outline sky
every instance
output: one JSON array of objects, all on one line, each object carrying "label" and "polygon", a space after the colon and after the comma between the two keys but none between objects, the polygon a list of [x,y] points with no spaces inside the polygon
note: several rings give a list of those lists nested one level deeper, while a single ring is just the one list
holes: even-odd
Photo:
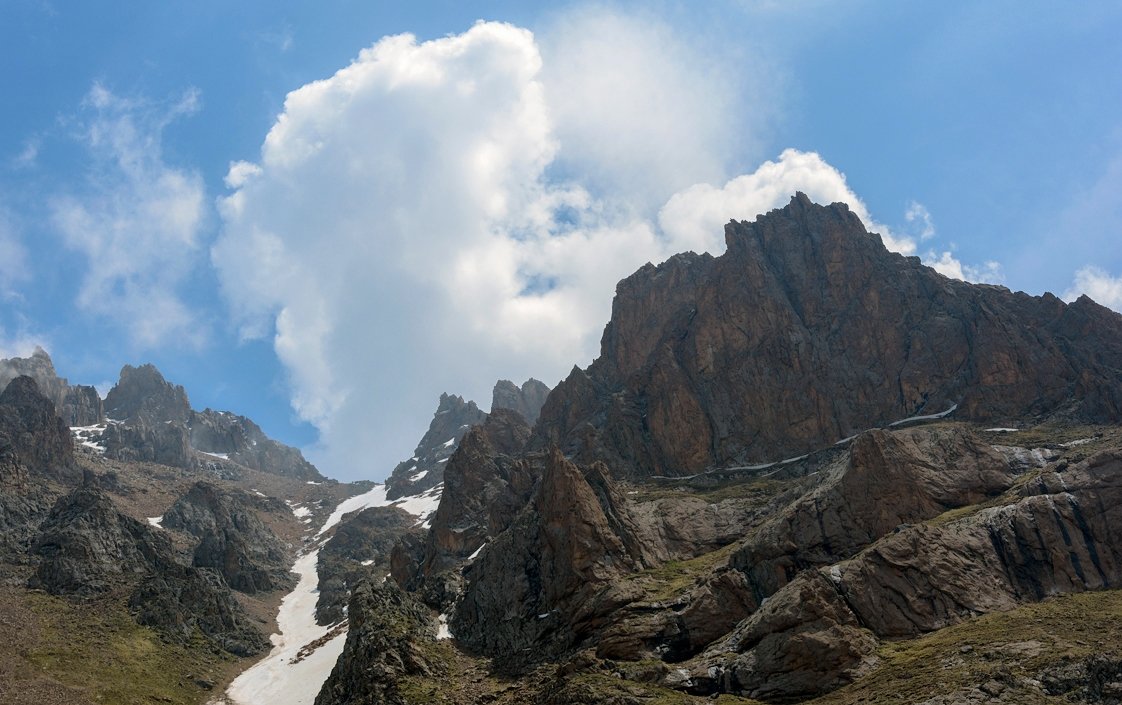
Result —
[{"label": "sky", "polygon": [[1122,312],[1122,79],[1122,3],[941,2],[713,0],[709,2],[406,3],[253,1],[144,3],[2,0],[0,18],[0,356],[26,355],[38,344],[50,352],[61,375],[107,392],[124,364],[153,363],[188,392],[193,405],[244,413],[338,479],[380,479],[411,453],[445,391],[488,405],[496,379],[558,381],[595,358],[617,280],[683,250],[723,252],[723,223],[783,206],[796,190],[821,203],[844,201],[894,250],[917,256],[947,276],[1071,299],[1083,294]]}]

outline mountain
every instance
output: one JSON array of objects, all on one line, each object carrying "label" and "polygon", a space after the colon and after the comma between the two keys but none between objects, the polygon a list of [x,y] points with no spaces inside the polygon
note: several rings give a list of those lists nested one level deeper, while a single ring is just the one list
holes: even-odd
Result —
[{"label": "mountain", "polygon": [[605,460],[619,476],[681,475],[796,456],[899,419],[956,409],[954,418],[1003,425],[1054,420],[1109,422],[1122,416],[1122,317],[1084,297],[1069,305],[1049,294],[1037,298],[1000,287],[950,280],[912,258],[889,252],[845,205],[817,206],[798,193],[787,206],[750,221],[726,226],[727,251],[719,257],[685,254],[642,269],[619,283],[599,357],[587,370],[574,370],[549,398],[535,432],[535,448],[556,444],[568,455],[583,461]]},{"label": "mountain", "polygon": [[[686,253],[641,270],[619,283],[598,359],[550,392],[532,428],[520,414],[498,409],[465,434],[446,465],[442,496],[426,536],[401,538],[390,560],[395,587],[361,583],[352,590],[352,632],[318,705],[358,702],[541,703],[744,702],[897,702],[906,690],[908,702],[1110,702],[1122,693],[1122,630],[1105,615],[1122,613],[1122,497],[1122,317],[1084,297],[1072,303],[947,279],[914,259],[890,253],[842,203],[819,207],[800,193],[784,208],[726,227],[727,252],[719,257]],[[448,623],[451,639],[435,638],[418,602]],[[1104,614],[1079,611],[1094,602]]]}]

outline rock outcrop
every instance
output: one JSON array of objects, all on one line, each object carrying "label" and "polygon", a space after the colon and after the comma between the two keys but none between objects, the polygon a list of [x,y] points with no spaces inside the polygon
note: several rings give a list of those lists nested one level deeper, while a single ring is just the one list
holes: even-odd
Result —
[{"label": "rock outcrop", "polygon": [[102,401],[96,390],[90,386],[69,384],[67,379],[58,376],[50,356],[41,348],[37,347],[30,357],[0,360],[0,390],[4,389],[9,382],[20,376],[28,376],[35,380],[41,393],[53,402],[56,412],[67,426],[90,426],[101,422],[104,417]]},{"label": "rock outcrop", "polygon": [[190,444],[195,450],[214,456],[220,457],[250,468],[277,475],[308,481],[324,481],[323,477],[314,466],[305,459],[299,450],[271,439],[250,419],[227,412],[222,412],[206,409],[202,412],[192,412],[189,422]]},{"label": "rock outcrop", "polygon": [[978,420],[1065,418],[1104,422],[1122,419],[1122,317],[1084,297],[1068,305],[1051,294],[1040,297],[948,279],[914,259],[888,252],[845,205],[817,206],[800,193],[784,208],[726,227],[727,252],[720,256],[678,254],[659,266],[648,265],[619,283],[599,357],[588,370],[576,370],[550,394],[535,430],[535,449],[555,444],[580,462],[605,461],[616,475],[687,475],[713,467],[776,460],[830,445],[842,438],[907,417],[944,412],[956,404],[955,418]]},{"label": "rock outcrop", "polygon": [[540,460],[515,458],[520,454],[531,431],[521,415],[506,409],[497,409],[481,425],[473,427],[463,438],[444,473],[444,486],[439,504],[431,519],[431,529],[416,560],[407,560],[405,544],[396,551],[394,579],[410,589],[421,590],[430,605],[445,610],[458,595],[461,579],[459,567],[487,542],[505,530],[529,499],[541,470]]},{"label": "rock outcrop", "polygon": [[496,409],[502,408],[516,411],[532,426],[537,420],[550,390],[549,386],[531,377],[519,387],[509,380],[499,380],[494,387],[491,408],[492,412]]},{"label": "rock outcrop", "polygon": [[854,555],[861,549],[903,525],[933,518],[948,510],[976,504],[1001,494],[1011,486],[1017,475],[1007,458],[961,427],[929,429],[921,428],[891,432],[876,430],[860,435],[852,442],[846,459],[834,466],[828,480],[773,517],[736,551],[729,564],[747,574],[756,599],[762,602],[806,568],[830,565]]},{"label": "rock outcrop", "polygon": [[148,574],[138,584],[129,598],[129,607],[138,623],[155,629],[173,642],[189,644],[199,631],[219,648],[238,656],[251,656],[267,651],[271,645],[269,639],[252,624],[220,575],[213,570],[171,565],[162,570]]},{"label": "rock outcrop", "polygon": [[[253,508],[269,501],[239,491],[224,489],[210,482],[198,482],[163,515],[162,527],[184,531],[198,538],[199,542],[194,550],[193,565],[200,568],[211,568],[222,575],[231,588],[246,593],[265,592],[291,586],[294,582],[289,572],[290,556],[284,545],[256,514]],[[265,509],[287,511],[276,503],[270,503]]]},{"label": "rock outcrop", "polygon": [[1014,503],[980,510],[974,514],[945,524],[917,524],[889,534],[853,558],[830,567],[805,571],[773,595],[771,599],[696,665],[694,688],[744,693],[757,698],[809,697],[852,679],[876,646],[875,637],[906,637],[940,629],[978,614],[1011,609],[1022,601],[1037,601],[1053,595],[1122,586],[1122,544],[1118,530],[1122,516],[1122,451],[1099,454],[1073,466],[1043,470],[1037,480],[1021,488],[1023,498]]},{"label": "rock outcrop", "polygon": [[417,537],[423,536],[423,530],[416,526],[416,518],[398,507],[370,507],[342,519],[335,528],[332,536],[320,550],[317,561],[318,585],[319,594],[316,605],[316,622],[325,625],[334,624],[343,620],[353,587],[366,577],[381,581],[389,571],[392,551],[396,543],[407,533]]},{"label": "rock outcrop", "polygon": [[85,596],[103,593],[173,563],[171,545],[166,537],[137,521],[120,513],[106,494],[97,485],[91,475],[83,484],[57,502],[40,528],[31,550],[40,561],[31,585],[53,594]]},{"label": "rock outcrop", "polygon": [[482,423],[488,416],[479,409],[473,401],[466,401],[460,396],[442,394],[436,411],[428,429],[417,445],[413,456],[397,465],[386,482],[387,496],[391,500],[406,496],[416,495],[435,487],[443,481],[445,466],[459,445],[465,433],[473,426]]},{"label": "rock outcrop", "polygon": [[31,549],[40,562],[29,585],[56,595],[88,598],[113,591],[132,589],[128,605],[139,623],[153,627],[175,642],[190,642],[198,630],[220,648],[238,655],[253,655],[269,647],[268,639],[251,625],[222,577],[216,572],[180,564],[166,534],[119,512],[91,474],[87,474],[82,485],[58,501],[44,522]]},{"label": "rock outcrop", "polygon": [[36,382],[31,377],[21,376],[12,380],[0,395],[0,457],[5,461],[0,464],[8,468],[2,472],[14,481],[32,475],[47,477],[61,482],[74,483],[82,477],[74,458],[73,442],[68,428],[57,415],[52,401],[41,393]]},{"label": "rock outcrop", "polygon": [[367,580],[360,583],[355,589],[349,605],[349,627],[343,652],[315,701],[315,705],[360,705],[374,703],[389,705],[405,705],[406,701],[399,689],[401,678],[408,676],[439,678],[447,665],[436,661],[425,645],[433,643],[437,634],[436,622],[425,607],[390,581],[380,582]]},{"label": "rock outcrop", "polygon": [[145,364],[138,367],[126,365],[121,370],[119,381],[108,393],[105,400],[105,412],[108,417],[117,421],[129,423],[143,421],[153,425],[170,421],[186,425],[190,419],[191,409],[184,387],[168,383],[153,364]]}]

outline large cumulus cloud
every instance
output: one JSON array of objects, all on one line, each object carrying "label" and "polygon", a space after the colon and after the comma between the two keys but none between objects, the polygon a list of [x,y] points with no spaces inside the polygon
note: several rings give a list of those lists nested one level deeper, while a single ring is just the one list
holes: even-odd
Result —
[{"label": "large cumulus cloud", "polygon": [[[313,456],[330,475],[381,478],[414,444],[442,390],[465,394],[486,406],[494,379],[536,376],[553,385],[575,364],[585,365],[594,356],[616,282],[643,264],[683,250],[720,252],[723,223],[782,206],[796,189],[821,202],[846,201],[871,227],[877,227],[840,172],[813,153],[789,150],[746,175],[729,178],[730,144],[749,154],[750,132],[768,121],[764,109],[749,110],[726,78],[660,25],[584,15],[563,22],[540,42],[529,31],[505,24],[479,23],[463,34],[420,43],[410,34],[384,38],[335,75],[292,91],[255,161],[234,163],[226,179],[231,191],[219,204],[224,227],[211,255],[239,326],[245,336],[270,336],[290,376],[294,409],[321,431]],[[890,246],[912,252],[916,243],[880,228]]]}]

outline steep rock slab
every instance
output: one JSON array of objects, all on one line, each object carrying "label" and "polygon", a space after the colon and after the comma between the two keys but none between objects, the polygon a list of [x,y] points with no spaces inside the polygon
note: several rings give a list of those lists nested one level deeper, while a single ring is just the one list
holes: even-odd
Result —
[{"label": "steep rock slab", "polygon": [[488,415],[479,409],[473,401],[466,401],[460,396],[442,394],[430,425],[418,444],[412,457],[398,464],[386,481],[387,495],[390,500],[410,495],[419,494],[440,484],[444,478],[445,465],[450,459],[464,436],[472,426],[483,423]]},{"label": "steep rock slab", "polygon": [[414,546],[413,557],[408,556],[410,541],[395,550],[394,577],[402,586],[425,593],[425,600],[441,608],[449,606],[460,590],[460,565],[507,528],[529,500],[541,471],[541,460],[518,458],[531,431],[521,416],[510,410],[498,409],[481,424],[467,432],[444,472],[444,485],[439,504],[431,519],[431,530],[425,538],[422,547]]},{"label": "steep rock slab", "polygon": [[593,467],[583,472],[554,449],[546,459],[544,472],[532,498],[508,529],[494,539],[465,571],[467,582],[451,622],[455,636],[468,647],[495,658],[507,668],[518,668],[532,661],[557,657],[602,626],[605,615],[635,599],[636,595],[618,593],[612,583],[622,574],[653,565],[668,558],[664,548],[646,536],[608,480],[604,467]]},{"label": "steep rock slab", "polygon": [[731,557],[729,564],[749,576],[757,601],[770,596],[804,569],[832,564],[851,556],[900,526],[932,518],[950,509],[976,504],[1000,494],[1011,486],[1017,474],[1006,458],[962,427],[943,428],[916,428],[892,432],[878,430],[859,435],[851,444],[846,458],[833,468],[829,479],[767,522]]},{"label": "steep rock slab", "polygon": [[727,252],[720,256],[680,254],[658,266],[648,265],[619,283],[599,357],[587,371],[576,370],[548,397],[535,431],[535,449],[554,443],[580,462],[602,459],[619,475],[683,475],[729,464],[763,462],[805,453],[867,429],[912,416],[943,412],[958,403],[956,417],[977,420],[1056,417],[1106,422],[1122,419],[1122,317],[1084,297],[1069,305],[1049,294],[1041,297],[947,279],[918,261],[889,252],[845,205],[817,206],[800,193],[785,208],[726,227]]}]

